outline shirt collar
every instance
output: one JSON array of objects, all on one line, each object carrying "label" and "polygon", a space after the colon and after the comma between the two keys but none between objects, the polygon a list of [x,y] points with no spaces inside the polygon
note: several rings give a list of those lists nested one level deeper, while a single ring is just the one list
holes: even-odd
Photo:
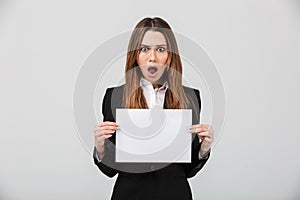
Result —
[{"label": "shirt collar", "polygon": [[[146,78],[141,78],[140,81],[140,86],[143,87],[149,87],[153,88],[153,87],[152,83],[145,79]],[[166,80],[163,85],[159,88],[157,89],[160,90],[166,90],[168,88],[168,84]]]}]

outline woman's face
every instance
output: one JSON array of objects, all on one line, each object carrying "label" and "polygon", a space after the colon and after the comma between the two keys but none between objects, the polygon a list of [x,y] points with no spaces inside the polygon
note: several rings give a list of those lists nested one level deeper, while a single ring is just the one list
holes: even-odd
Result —
[{"label": "woman's face", "polygon": [[166,63],[168,59],[168,55],[166,39],[162,33],[155,31],[147,31],[144,36],[141,44],[140,51],[140,52],[137,57],[137,62],[141,70],[143,77],[150,82],[153,83],[157,82],[157,81],[163,74],[166,67]]}]

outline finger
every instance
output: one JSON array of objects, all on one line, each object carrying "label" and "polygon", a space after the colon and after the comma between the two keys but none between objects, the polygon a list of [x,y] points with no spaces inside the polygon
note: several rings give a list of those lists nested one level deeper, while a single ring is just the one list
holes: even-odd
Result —
[{"label": "finger", "polygon": [[192,128],[194,129],[189,129],[189,132],[192,133],[198,133],[202,130],[199,128]]},{"label": "finger", "polygon": [[113,136],[114,135],[103,135],[101,136],[96,138],[96,141],[100,142],[107,138],[109,138]]},{"label": "finger", "polygon": [[208,137],[199,136],[202,137],[203,137],[203,141],[205,141],[211,143],[213,141],[212,138]]},{"label": "finger", "polygon": [[205,132],[200,132],[197,134],[204,137],[209,136],[210,136],[209,132],[207,131],[203,131]]},{"label": "finger", "polygon": [[108,129],[103,129],[99,127],[99,128],[94,129],[94,134],[95,134],[103,132],[108,132],[106,131],[110,132],[114,132],[118,129],[112,129],[114,128]]},{"label": "finger", "polygon": [[100,126],[99,127],[105,126],[109,125],[107,126],[117,126],[119,125],[115,122],[105,121],[106,122],[101,122],[96,125],[96,127]]},{"label": "finger", "polygon": [[196,125],[192,125],[190,128],[192,129],[197,128],[201,128],[200,124],[194,124]]},{"label": "finger", "polygon": [[102,136],[106,139],[112,137],[114,135],[104,135]]},{"label": "finger", "polygon": [[95,128],[100,127],[104,127],[109,126],[118,127],[118,125],[114,122],[100,122],[102,123],[98,123]]},{"label": "finger", "polygon": [[193,125],[189,128],[192,129],[197,129],[201,131],[208,131],[209,129],[209,125],[203,124],[195,124],[197,125]]},{"label": "finger", "polygon": [[203,128],[191,128],[190,127],[189,132],[193,133],[197,133],[209,131],[207,129]]},{"label": "finger", "polygon": [[100,129],[105,130],[116,130],[120,128],[117,126],[112,126],[106,125],[108,126],[104,126],[100,127]]},{"label": "finger", "polygon": [[107,132],[98,132],[94,134],[95,137],[99,137],[103,135],[112,135],[115,133],[113,132],[105,131]]},{"label": "finger", "polygon": [[111,135],[115,133],[115,131],[111,130],[104,130],[100,131],[95,132],[94,136],[95,135],[97,137],[104,135]]},{"label": "finger", "polygon": [[115,131],[119,129],[118,127],[112,126],[105,126],[101,127],[96,127],[94,130],[95,135],[98,131],[99,132],[106,130],[109,130],[114,132]]},{"label": "finger", "polygon": [[205,132],[210,135],[213,135],[213,131],[209,129],[200,129],[202,130],[198,132]]},{"label": "finger", "polygon": [[205,137],[204,137],[197,135],[200,140],[201,138],[201,141],[203,141]]},{"label": "finger", "polygon": [[118,126],[113,126],[109,125],[111,126],[107,125],[105,126],[98,127],[95,129],[106,130],[117,130],[118,128]]},{"label": "finger", "polygon": [[197,127],[202,128],[207,128],[211,125],[207,124],[196,124],[194,125],[190,126],[192,127],[194,127],[199,128]]},{"label": "finger", "polygon": [[197,134],[197,135],[203,137],[207,137],[211,138],[211,134],[210,136],[209,132],[200,132],[198,133]]}]

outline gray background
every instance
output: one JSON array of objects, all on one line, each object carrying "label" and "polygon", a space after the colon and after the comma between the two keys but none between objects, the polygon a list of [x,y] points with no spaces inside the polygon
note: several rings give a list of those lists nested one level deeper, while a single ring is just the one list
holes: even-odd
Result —
[{"label": "gray background", "polygon": [[[222,77],[226,93],[226,118],[222,135],[214,149],[211,158],[203,170],[190,181],[195,199],[231,199],[295,200],[300,198],[300,160],[298,154],[300,149],[298,121],[300,112],[299,106],[300,40],[300,1],[257,0],[197,1],[143,1],[75,1],[1,0],[0,5],[0,86],[1,90],[0,118],[1,122],[0,133],[0,199],[9,200],[28,199],[32,200],[45,199],[106,199],[110,197],[114,180],[103,176],[94,165],[91,157],[81,143],[74,128],[72,105],[72,94],[77,75],[83,62],[95,47],[118,33],[130,30],[143,16],[160,16],[167,20],[175,30],[185,34],[203,46],[215,63]],[[90,134],[93,138],[92,126]]]}]

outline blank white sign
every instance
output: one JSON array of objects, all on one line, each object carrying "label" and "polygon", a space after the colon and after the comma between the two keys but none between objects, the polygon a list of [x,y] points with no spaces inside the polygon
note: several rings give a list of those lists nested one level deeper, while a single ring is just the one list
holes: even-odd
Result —
[{"label": "blank white sign", "polygon": [[156,107],[149,109],[116,109],[116,121],[119,126],[119,129],[116,133],[116,162],[178,162],[191,163],[191,146],[192,136],[190,132],[188,131],[192,124],[192,109],[163,109]]}]

